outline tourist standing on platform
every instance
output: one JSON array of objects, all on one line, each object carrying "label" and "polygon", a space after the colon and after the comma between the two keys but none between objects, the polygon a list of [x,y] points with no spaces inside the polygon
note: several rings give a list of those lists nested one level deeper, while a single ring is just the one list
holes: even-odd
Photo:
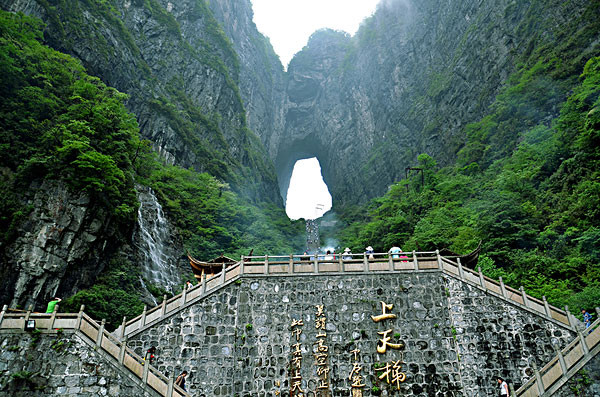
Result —
[{"label": "tourist standing on platform", "polygon": [[188,289],[188,290],[192,288],[193,288],[193,284],[189,281],[191,280],[187,280],[186,283],[186,289]]},{"label": "tourist standing on platform", "polygon": [[372,246],[369,246],[365,248],[365,254],[368,255],[368,259],[374,259],[374,250]]},{"label": "tourist standing on platform", "polygon": [[352,258],[352,254],[350,248],[346,247],[343,253],[342,258],[344,260],[351,260]]},{"label": "tourist standing on platform", "polygon": [[391,249],[387,252],[392,256],[393,259],[399,259],[400,257],[400,255],[399,255],[402,251],[400,247],[394,246],[390,248]]},{"label": "tourist standing on platform", "polygon": [[61,299],[57,297],[55,297],[48,303],[46,313],[53,313],[57,304],[61,301]]}]

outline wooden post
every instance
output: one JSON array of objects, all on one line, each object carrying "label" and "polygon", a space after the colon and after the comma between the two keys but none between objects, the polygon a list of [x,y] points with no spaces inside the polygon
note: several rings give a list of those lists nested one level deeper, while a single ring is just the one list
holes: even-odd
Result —
[{"label": "wooden post", "polygon": [[126,325],[126,316],[124,316],[122,322],[120,336],[121,341],[123,339],[125,335]]},{"label": "wooden post", "polygon": [[543,301],[546,315],[550,318],[552,318],[551,313],[551,309],[550,311],[549,305],[545,296],[542,296]]},{"label": "wooden post", "polygon": [[80,308],[77,319],[75,329],[78,330],[80,329],[83,316],[84,308],[85,310],[85,305],[81,305]]},{"label": "wooden post", "polygon": [[574,328],[575,328],[575,323],[572,321],[571,316],[569,309],[567,305],[566,304],[564,308],[565,310],[568,323],[568,325]]},{"label": "wooden post", "polygon": [[244,262],[245,260],[243,255],[241,256],[240,267],[240,275],[243,274],[244,274],[245,268]]},{"label": "wooden post", "polygon": [[536,378],[536,382],[538,389],[539,395],[541,396],[544,394],[545,390],[543,383],[543,381],[536,364],[535,365],[535,361],[532,362],[532,366],[534,369],[535,376]]},{"label": "wooden post", "polygon": [[578,332],[578,336],[582,345],[582,349],[584,353],[584,355],[588,355],[589,353],[589,348],[586,341],[582,331],[580,328],[577,332]]},{"label": "wooden post", "polygon": [[503,281],[502,276],[499,276],[499,281],[500,285],[501,293],[504,298],[508,298],[508,296],[505,285]]},{"label": "wooden post", "polygon": [[369,272],[369,265],[367,256],[366,252],[362,255],[364,255],[363,259],[364,269],[365,272]]},{"label": "wooden post", "polygon": [[294,261],[293,254],[290,254],[288,270],[289,275],[294,273]]},{"label": "wooden post", "polygon": [[201,285],[202,290],[202,294],[203,296],[206,292],[207,287],[206,278],[206,273],[203,273],[202,276],[202,287]]},{"label": "wooden post", "polygon": [[149,366],[150,366],[148,354],[147,352],[146,354],[143,367],[142,382],[145,384],[147,384],[148,375],[149,371]]},{"label": "wooden post", "polygon": [[6,312],[8,309],[8,305],[4,305],[1,312],[0,313],[0,327],[1,329],[2,322]]},{"label": "wooden post", "polygon": [[419,270],[418,261],[416,254],[416,253],[413,249],[412,254],[413,254],[414,270]]},{"label": "wooden post", "polygon": [[180,307],[184,305],[185,305],[187,298],[187,291],[188,289],[187,284],[186,284],[183,289],[181,298],[180,303]]},{"label": "wooden post", "polygon": [[33,309],[33,305],[30,305],[25,315],[24,320],[22,327],[22,330],[25,330],[26,325],[28,320],[29,320],[30,315]]},{"label": "wooden post", "polygon": [[123,364],[126,350],[128,338],[129,337],[125,336],[121,344],[119,354],[118,360],[120,364]]},{"label": "wooden post", "polygon": [[166,308],[167,294],[163,295],[163,300],[161,306],[161,316],[164,316],[166,312]]},{"label": "wooden post", "polygon": [[97,346],[101,346],[106,319],[102,319],[100,326],[98,330],[98,334],[97,338],[96,343]]},{"label": "wooden post", "polygon": [[174,385],[174,381],[172,377],[171,375],[169,378],[168,384],[166,397],[172,397],[173,393]]},{"label": "wooden post", "polygon": [[459,278],[460,276],[461,280],[464,280],[464,272],[460,258],[457,258],[457,262],[458,268]]},{"label": "wooden post", "polygon": [[141,329],[145,324],[146,315],[147,307],[145,304],[144,307],[141,317],[139,321],[139,325],[138,329]]},{"label": "wooden post", "polygon": [[264,266],[264,274],[269,274],[269,266],[268,255],[265,255]]},{"label": "wooden post", "polygon": [[48,331],[49,330],[53,329],[55,320],[59,305],[58,304],[54,306],[54,309],[51,315],[50,322],[48,327]]},{"label": "wooden post", "polygon": [[558,359],[561,369],[563,375],[567,373],[568,371],[564,357],[560,348],[559,348],[554,345],[552,345],[556,353],[557,353]]},{"label": "wooden post", "polygon": [[522,296],[523,302],[524,305],[528,308],[530,307],[527,295],[524,290],[523,286],[520,286],[520,291]]},{"label": "wooden post", "polygon": [[438,263],[438,268],[441,270],[443,270],[443,265],[441,259],[441,257],[439,253],[439,250],[436,250],[436,254]]},{"label": "wooden post", "polygon": [[486,282],[484,277],[482,273],[481,267],[478,267],[478,270],[481,287],[485,290],[487,290]]}]

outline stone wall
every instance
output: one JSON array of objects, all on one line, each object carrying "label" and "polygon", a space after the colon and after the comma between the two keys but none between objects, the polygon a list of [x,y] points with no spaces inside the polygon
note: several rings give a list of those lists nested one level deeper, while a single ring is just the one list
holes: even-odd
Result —
[{"label": "stone wall", "polygon": [[[519,383],[524,380],[534,359],[538,365],[553,357],[552,343],[563,348],[572,337],[564,327],[437,271],[370,274],[294,276],[246,276],[134,336],[128,343],[139,355],[152,345],[157,346],[156,366],[164,373],[175,374],[184,369],[189,372],[188,389],[196,396],[245,396],[298,395],[301,389],[308,396],[400,395],[405,396],[481,396],[497,394],[493,377],[500,375]],[[392,315],[376,323],[371,316]],[[378,353],[382,339],[386,341],[386,352]]]},{"label": "stone wall", "polygon": [[576,336],[557,322],[545,319],[525,309],[493,296],[478,288],[451,277],[445,277],[448,291],[451,321],[453,325],[461,361],[460,366],[465,395],[495,395],[498,389],[495,377],[500,376],[512,383],[516,390],[533,375],[533,361],[540,368],[556,355],[553,346],[563,348]]},{"label": "stone wall", "polygon": [[144,389],[139,381],[123,368],[117,366],[71,331],[44,333],[37,332],[27,333],[14,332],[10,333],[3,331],[0,335],[0,396],[28,397],[37,396],[145,396],[154,396],[158,394]]}]

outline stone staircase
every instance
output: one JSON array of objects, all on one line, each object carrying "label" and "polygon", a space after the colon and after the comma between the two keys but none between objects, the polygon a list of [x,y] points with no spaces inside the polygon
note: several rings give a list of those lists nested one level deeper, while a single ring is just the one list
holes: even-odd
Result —
[{"label": "stone staircase", "polygon": [[[600,318],[592,324],[590,328],[585,330],[579,329],[577,337],[563,349],[557,351],[557,355],[551,360],[540,370],[534,369],[535,375],[512,395],[527,397],[542,396],[552,396],[572,377],[600,352]],[[600,310],[596,308],[597,315],[600,317]]]},{"label": "stone staircase", "polygon": [[505,285],[501,278],[497,281],[484,276],[480,269],[474,271],[462,266],[459,258],[441,256],[438,251],[432,252],[404,252],[407,257],[395,258],[387,253],[375,253],[371,259],[364,254],[351,254],[352,259],[342,259],[341,254],[331,261],[318,256],[314,258],[302,255],[274,256],[260,256],[242,257],[241,261],[215,276],[208,279],[205,276],[199,284],[167,300],[165,296],[161,304],[149,310],[145,308],[142,314],[128,321],[124,317],[123,322],[113,335],[121,341],[133,336],[228,285],[245,275],[260,276],[313,276],[323,274],[331,275],[358,274],[368,274],[384,272],[425,272],[438,271],[474,286],[526,310],[558,324],[572,331],[576,331],[577,320],[570,314],[567,306],[564,310],[549,305],[544,296],[542,300],[527,295],[521,287],[517,290]]},{"label": "stone staircase", "polygon": [[175,397],[190,396],[184,390],[174,384],[173,379],[165,376],[128,348],[125,343],[116,339],[104,329],[104,320],[99,324],[83,312],[83,305],[79,313],[57,313],[58,304],[53,313],[33,313],[29,310],[25,312],[9,311],[6,304],[0,313],[0,331],[9,332],[24,332],[28,330],[52,330],[56,329],[71,330],[83,340],[94,345],[99,351],[115,361],[116,365],[127,371],[140,381],[143,388],[152,390],[160,396]]}]

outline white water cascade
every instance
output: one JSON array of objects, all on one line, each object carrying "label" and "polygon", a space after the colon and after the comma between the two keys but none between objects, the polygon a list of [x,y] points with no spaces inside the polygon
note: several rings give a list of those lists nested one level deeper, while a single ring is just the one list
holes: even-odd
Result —
[{"label": "white water cascade", "polygon": [[162,208],[153,191],[149,188],[138,188],[138,199],[140,202],[140,206],[138,210],[138,220],[136,229],[134,233],[134,242],[140,253],[139,257],[142,261],[142,275],[147,281],[172,293],[175,286],[180,284],[181,280],[178,274],[176,264],[176,257],[169,245],[171,232],[170,227],[164,215]]}]

